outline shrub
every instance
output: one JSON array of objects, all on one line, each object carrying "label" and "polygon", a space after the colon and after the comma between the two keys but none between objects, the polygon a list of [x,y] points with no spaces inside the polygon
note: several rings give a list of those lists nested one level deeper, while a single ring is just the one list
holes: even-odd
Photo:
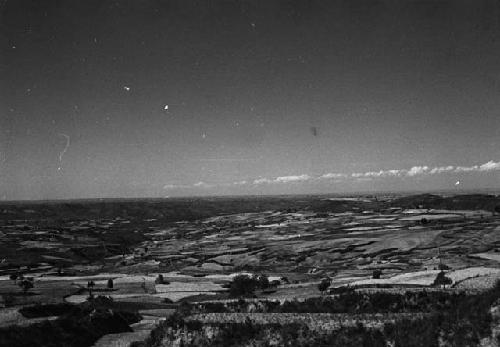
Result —
[{"label": "shrub", "polygon": [[254,278],[258,283],[258,288],[263,289],[269,288],[270,284],[268,277],[266,275],[260,274],[262,275],[257,275],[253,276]]},{"label": "shrub", "polygon": [[14,273],[12,274],[10,274],[9,277],[10,280],[14,281],[15,284],[18,278],[18,274]]},{"label": "shrub", "polygon": [[321,293],[324,293],[329,287],[331,283],[331,280],[327,278],[325,278],[318,284],[318,288]]},{"label": "shrub", "polygon": [[449,285],[453,283],[453,281],[448,277],[446,275],[444,271],[440,271],[436,277],[436,278],[433,283],[434,286],[438,286],[442,285],[444,289],[445,285]]},{"label": "shrub", "polygon": [[[141,317],[137,313],[131,312],[114,311],[106,308],[97,307],[94,303],[85,303],[81,305],[75,306],[56,320],[33,324],[27,327],[12,326],[5,328],[0,328],[0,346],[18,347],[25,346],[68,347],[76,347],[91,346],[102,336],[108,334],[126,332],[132,331],[129,324],[139,321]],[[55,305],[50,307],[50,310],[58,310],[64,307]],[[44,304],[36,314],[42,314]]]},{"label": "shrub", "polygon": [[27,294],[28,290],[34,287],[34,282],[33,278],[29,277],[25,278],[22,278],[18,283],[18,284],[21,288],[24,294]]},{"label": "shrub", "polygon": [[450,270],[450,267],[448,265],[441,263],[440,263],[438,267],[438,269],[442,271],[446,270]]},{"label": "shrub", "polygon": [[164,280],[164,278],[162,274],[158,274],[157,278],[155,280],[155,284],[169,284],[169,282]]},{"label": "shrub", "polygon": [[230,296],[235,297],[253,295],[255,290],[260,286],[259,280],[258,280],[247,275],[236,275],[231,283],[229,290]]}]

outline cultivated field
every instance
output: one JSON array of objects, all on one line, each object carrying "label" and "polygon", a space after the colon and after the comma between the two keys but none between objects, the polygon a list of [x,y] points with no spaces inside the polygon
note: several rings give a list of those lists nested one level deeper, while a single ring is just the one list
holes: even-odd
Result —
[{"label": "cultivated field", "polygon": [[[236,299],[229,288],[237,275],[265,275],[270,285],[253,292],[253,300],[302,300],[344,291],[402,293],[414,291],[479,292],[492,288],[500,277],[500,215],[494,211],[500,204],[500,199],[493,196],[440,197],[431,195],[405,196],[384,195],[352,197],[297,197],[228,199],[117,201],[60,203],[0,204],[0,283],[1,327],[23,326],[57,318],[51,315],[28,319],[19,313],[20,308],[35,304],[86,304],[90,295],[109,297],[114,303],[143,314],[141,333],[123,336],[145,336],[143,327],[150,329],[168,315],[146,315],[143,310],[171,310],[183,302],[229,302]],[[316,323],[323,327],[349,322],[373,326],[383,321],[395,321],[404,318],[364,318],[342,314],[335,316],[274,314],[270,316],[208,315],[199,314],[188,319],[206,324],[246,320],[286,323],[303,323],[313,330]],[[436,277],[442,272],[450,281],[440,287],[435,285]],[[318,285],[328,278],[329,289],[320,293]],[[32,287],[22,290],[22,280],[31,277]]]}]

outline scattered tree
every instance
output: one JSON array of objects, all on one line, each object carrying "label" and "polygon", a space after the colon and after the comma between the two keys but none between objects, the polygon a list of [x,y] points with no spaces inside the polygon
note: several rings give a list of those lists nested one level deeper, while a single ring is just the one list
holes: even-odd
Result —
[{"label": "scattered tree", "polygon": [[254,291],[259,287],[259,282],[258,280],[247,275],[238,275],[234,277],[229,289],[229,292],[232,297],[237,297],[242,296],[253,295]]},{"label": "scattered tree", "polygon": [[14,285],[15,284],[17,283],[18,275],[17,273],[14,273],[10,275],[9,278],[9,279],[14,281]]},{"label": "scattered tree", "polygon": [[321,293],[324,294],[325,291],[330,287],[331,281],[329,278],[323,278],[319,284],[318,283],[318,288]]},{"label": "scattered tree", "polygon": [[438,286],[442,285],[443,289],[444,289],[446,285],[450,285],[454,282],[448,277],[447,277],[445,272],[444,271],[440,271],[437,276],[433,283],[434,286]]},{"label": "scattered tree", "polygon": [[164,280],[164,278],[162,274],[158,274],[157,278],[155,280],[155,284],[169,284],[169,282]]},{"label": "scattered tree", "polygon": [[33,288],[34,286],[34,281],[32,277],[22,277],[18,283],[22,290],[24,295],[26,295],[29,289]]},{"label": "scattered tree", "polygon": [[265,289],[269,287],[270,285],[270,283],[268,278],[266,275],[260,274],[262,275],[254,275],[254,279],[258,282],[258,287],[261,289]]},{"label": "scattered tree", "polygon": [[87,285],[87,289],[89,293],[89,297],[93,297],[92,291],[95,285],[95,282],[91,280],[92,281],[88,281]]},{"label": "scattered tree", "polygon": [[443,263],[440,263],[438,267],[438,269],[442,271],[446,270],[450,270],[450,267],[447,265]]}]

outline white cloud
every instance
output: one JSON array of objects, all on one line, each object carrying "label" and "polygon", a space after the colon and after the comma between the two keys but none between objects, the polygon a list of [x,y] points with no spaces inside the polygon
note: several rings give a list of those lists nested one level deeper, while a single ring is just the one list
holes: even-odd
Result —
[{"label": "white cloud", "polygon": [[281,176],[274,178],[276,179],[260,178],[253,180],[253,184],[260,184],[281,183],[287,183],[305,181],[312,179],[312,177],[306,174],[301,175]]},{"label": "white cloud", "polygon": [[500,170],[500,162],[495,162],[491,160],[481,165],[476,165],[468,167],[460,166],[456,167],[454,171],[457,172],[480,172],[491,171]]},{"label": "white cloud", "polygon": [[328,179],[335,178],[343,178],[347,177],[347,175],[343,173],[327,173],[322,175],[321,174],[320,178]]},{"label": "white cloud", "polygon": [[406,172],[407,175],[411,177],[422,174],[427,173],[428,169],[429,170],[428,166],[415,166]]},{"label": "white cloud", "polygon": [[167,184],[163,186],[163,189],[174,189],[178,187],[177,185],[171,184]]},{"label": "white cloud", "polygon": [[364,173],[364,177],[381,177],[398,176],[404,171],[402,170],[392,169],[390,170],[382,170],[375,172],[376,171],[372,171]]},{"label": "white cloud", "polygon": [[311,179],[311,177],[309,175],[305,174],[301,175],[295,176],[284,176],[278,177],[273,181],[280,183],[285,183],[301,181],[306,181]]},{"label": "white cloud", "polygon": [[162,187],[165,189],[190,188],[206,188],[226,186],[236,186],[250,184],[256,185],[265,184],[283,184],[297,182],[303,182],[321,179],[334,179],[337,184],[347,178],[354,178],[358,181],[368,181],[375,178],[396,177],[413,177],[421,175],[448,173],[452,172],[456,173],[467,172],[484,172],[500,170],[500,162],[495,162],[491,160],[481,165],[465,166],[438,166],[431,168],[425,165],[421,166],[414,166],[409,169],[395,169],[374,171],[347,173],[327,173],[317,176],[311,176],[307,174],[297,175],[281,176],[274,178],[268,178],[262,177],[249,181],[245,180],[218,184],[208,184],[202,181],[193,184],[189,186],[183,185],[167,184]]},{"label": "white cloud", "polygon": [[479,166],[479,171],[487,171],[500,170],[500,162],[494,162],[491,160],[486,163]]},{"label": "white cloud", "polygon": [[431,174],[438,174],[446,172],[450,172],[454,170],[456,168],[453,166],[444,166],[440,167],[435,167],[428,172]]},{"label": "white cloud", "polygon": [[371,171],[370,171],[362,173],[358,172],[354,173],[351,174],[352,177],[357,178],[365,177],[368,178],[380,177],[399,176],[406,171],[404,170],[393,169],[389,170]]},{"label": "white cloud", "polygon": [[390,170],[386,170],[387,176],[400,176],[404,171],[405,170],[392,169]]},{"label": "white cloud", "polygon": [[253,182],[253,184],[259,184],[272,183],[273,181],[266,178],[258,178],[260,179],[255,179]]},{"label": "white cloud", "polygon": [[193,184],[194,187],[198,187],[207,188],[214,186],[201,181],[198,182]]},{"label": "white cloud", "polygon": [[477,165],[473,165],[475,166],[467,167],[459,166],[455,168],[455,172],[465,172],[478,171],[479,167]]}]

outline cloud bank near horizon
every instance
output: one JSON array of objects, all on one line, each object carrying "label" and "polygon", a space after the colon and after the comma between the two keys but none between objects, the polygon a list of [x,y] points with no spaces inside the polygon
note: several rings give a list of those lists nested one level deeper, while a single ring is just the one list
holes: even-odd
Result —
[{"label": "cloud bank near horizon", "polygon": [[280,176],[272,178],[261,177],[251,180],[245,180],[228,183],[211,184],[200,181],[190,185],[185,185],[167,184],[162,187],[167,190],[176,189],[203,188],[209,188],[229,186],[241,186],[248,185],[257,186],[269,184],[286,184],[301,183],[322,180],[335,180],[336,182],[349,179],[359,181],[363,181],[380,178],[401,177],[401,178],[408,177],[412,178],[423,176],[429,176],[447,173],[454,173],[458,174],[465,173],[483,172],[500,171],[500,162],[491,160],[483,164],[470,166],[437,166],[432,168],[426,165],[420,166],[414,166],[408,169],[394,169],[374,171],[345,173],[330,172],[317,176],[311,176],[307,174]]}]

